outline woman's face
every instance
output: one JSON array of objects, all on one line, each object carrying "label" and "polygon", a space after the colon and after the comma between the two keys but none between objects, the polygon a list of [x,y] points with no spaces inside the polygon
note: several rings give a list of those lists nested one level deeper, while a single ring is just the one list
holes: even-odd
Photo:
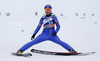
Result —
[{"label": "woman's face", "polygon": [[45,11],[46,15],[50,15],[51,13],[51,9],[45,9]]},{"label": "woman's face", "polygon": [[45,15],[50,15],[52,13],[49,11],[44,12],[47,14]]}]

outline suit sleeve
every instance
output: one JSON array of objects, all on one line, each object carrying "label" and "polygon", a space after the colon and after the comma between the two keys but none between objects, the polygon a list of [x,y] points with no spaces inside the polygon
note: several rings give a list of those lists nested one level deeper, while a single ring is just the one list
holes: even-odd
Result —
[{"label": "suit sleeve", "polygon": [[43,16],[40,20],[40,21],[34,33],[32,34],[36,35],[40,29],[43,23]]},{"label": "suit sleeve", "polygon": [[56,29],[55,32],[58,32],[60,29],[60,25],[58,20],[56,16],[54,15],[53,17],[56,25]]}]

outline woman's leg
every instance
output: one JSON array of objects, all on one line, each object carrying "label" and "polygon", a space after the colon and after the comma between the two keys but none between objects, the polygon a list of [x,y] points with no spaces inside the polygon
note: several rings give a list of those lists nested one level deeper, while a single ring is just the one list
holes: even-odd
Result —
[{"label": "woman's leg", "polygon": [[76,51],[71,47],[71,46],[64,42],[60,40],[58,36],[52,36],[50,40],[55,43],[60,45],[64,48],[69,51],[72,50]]},{"label": "woman's leg", "polygon": [[45,34],[41,34],[32,41],[26,44],[22,47],[19,49],[23,52],[32,46],[41,42],[45,41],[47,38],[43,36],[45,36]]}]

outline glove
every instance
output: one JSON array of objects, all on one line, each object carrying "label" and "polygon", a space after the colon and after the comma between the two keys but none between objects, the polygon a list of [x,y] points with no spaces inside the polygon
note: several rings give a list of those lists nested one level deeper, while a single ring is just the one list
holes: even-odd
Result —
[{"label": "glove", "polygon": [[31,38],[32,41],[35,37],[35,34],[33,34]]},{"label": "glove", "polygon": [[55,31],[52,35],[52,36],[56,36],[57,34]]}]

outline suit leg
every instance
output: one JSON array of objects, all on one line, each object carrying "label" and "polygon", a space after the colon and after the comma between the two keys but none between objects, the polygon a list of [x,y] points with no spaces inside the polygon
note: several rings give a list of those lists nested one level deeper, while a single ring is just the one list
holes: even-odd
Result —
[{"label": "suit leg", "polygon": [[60,40],[58,36],[52,36],[51,41],[62,46],[64,48],[69,51],[69,50],[73,49],[71,50],[74,50],[71,46],[64,42]]},{"label": "suit leg", "polygon": [[34,41],[29,42],[19,49],[22,50],[23,52],[32,46],[42,42],[48,39],[45,37],[44,38],[45,34],[41,34],[37,37],[33,40]]}]

